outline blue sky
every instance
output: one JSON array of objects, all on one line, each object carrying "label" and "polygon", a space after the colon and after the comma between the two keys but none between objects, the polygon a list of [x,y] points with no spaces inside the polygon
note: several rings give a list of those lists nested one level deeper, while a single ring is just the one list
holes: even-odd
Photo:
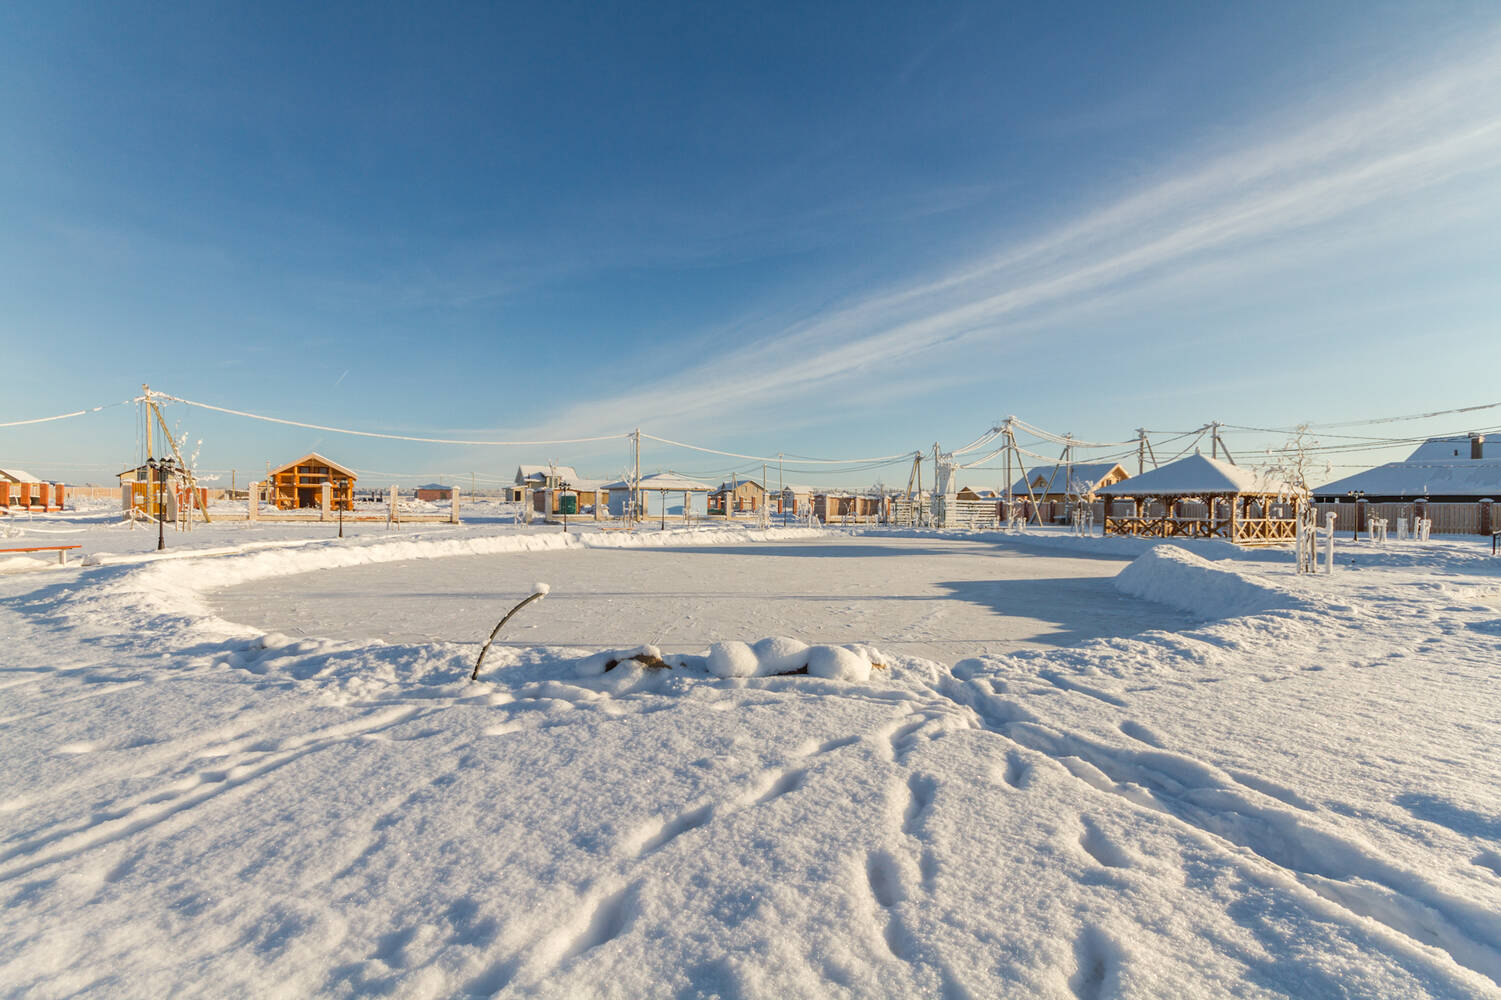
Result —
[{"label": "blue sky", "polygon": [[[296,420],[412,436],[517,440],[585,437],[633,428],[730,451],[849,457],[966,443],[1006,413],[1098,441],[1219,420],[1262,427],[1418,412],[1501,400],[1501,12],[1488,4],[1028,5],[393,5],[47,5],[0,7],[0,423],[129,399],[143,382],[183,397]],[[627,461],[624,444],[494,447],[416,445],[281,427],[178,406],[168,409],[210,469],[257,469],[317,449],[369,473],[506,477],[518,461],[560,460],[612,478]],[[75,481],[104,478],[136,457],[136,425],[128,405],[69,421],[0,430],[0,462]],[[734,459],[649,448],[645,461],[711,476],[738,466]],[[1501,424],[1501,411],[1397,427],[1393,435]],[[906,480],[898,468],[849,475]]]}]

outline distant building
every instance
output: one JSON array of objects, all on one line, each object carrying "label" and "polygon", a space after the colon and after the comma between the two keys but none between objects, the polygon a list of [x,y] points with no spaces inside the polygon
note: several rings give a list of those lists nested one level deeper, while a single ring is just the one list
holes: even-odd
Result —
[{"label": "distant building", "polygon": [[280,510],[292,510],[322,507],[322,485],[328,482],[331,492],[331,509],[353,510],[353,491],[357,476],[350,470],[317,453],[309,453],[301,458],[274,470],[268,479],[269,500]]},{"label": "distant building", "polygon": [[1082,493],[1092,502],[1098,490],[1129,478],[1129,473],[1118,463],[1076,463],[1072,465],[1060,465],[1045,466],[1029,470],[1027,477],[1016,481],[1011,488],[1012,496],[1026,498],[1030,490],[1031,498],[1037,501],[1069,501]]},{"label": "distant building", "polygon": [[737,513],[760,511],[766,502],[766,490],[761,484],[749,479],[735,481],[733,485],[728,482],[721,483],[719,487],[708,494],[708,513],[716,515],[726,515],[730,510]]},{"label": "distant building", "polygon": [[13,468],[0,468],[0,508],[20,507],[30,511],[44,511],[62,510],[65,490],[64,485],[41,481],[28,472]]},{"label": "distant building", "polygon": [[1428,439],[1404,461],[1388,463],[1326,484],[1312,490],[1314,500],[1322,502],[1349,501],[1353,492],[1369,502],[1388,502],[1397,503],[1424,500],[1435,502],[1475,502],[1485,499],[1501,501],[1501,457],[1486,458],[1484,435],[1470,435]]},{"label": "distant building", "polygon": [[415,498],[420,501],[435,502],[448,502],[452,500],[454,487],[434,483],[415,487]]}]

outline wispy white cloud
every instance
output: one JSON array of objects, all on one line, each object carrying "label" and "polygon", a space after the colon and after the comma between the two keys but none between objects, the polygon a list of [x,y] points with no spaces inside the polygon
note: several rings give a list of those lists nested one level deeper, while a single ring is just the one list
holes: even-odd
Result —
[{"label": "wispy white cloud", "polygon": [[561,413],[546,429],[560,435],[598,425],[598,414],[625,412],[647,398],[657,427],[712,415],[722,430],[736,414],[756,414],[768,406],[836,391],[860,380],[885,387],[910,363],[1006,336],[1017,326],[1033,327],[1048,310],[1075,311],[1083,304],[1106,301],[1170,269],[1215,262],[1221,275],[1233,275],[1237,256],[1265,258],[1267,245],[1284,241],[1306,253],[1308,232],[1404,204],[1414,219],[1421,219],[1424,194],[1451,181],[1501,171],[1501,47],[1493,36],[1444,68],[1394,87],[1377,99],[1353,99],[1292,125],[1281,123],[1195,164],[1181,166],[1160,180],[1035,238],[959,264],[934,279],[821,312],[725,354],[647,385]]}]

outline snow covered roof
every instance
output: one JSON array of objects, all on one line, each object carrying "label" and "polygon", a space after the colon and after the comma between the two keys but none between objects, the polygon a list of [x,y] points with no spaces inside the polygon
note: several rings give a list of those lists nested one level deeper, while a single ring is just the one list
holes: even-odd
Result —
[{"label": "snow covered roof", "polygon": [[1432,438],[1422,443],[1405,459],[1406,463],[1425,462],[1450,462],[1458,460],[1471,461],[1471,438],[1467,435]]},{"label": "snow covered roof", "polygon": [[573,466],[525,465],[518,466],[515,481],[515,485],[525,485],[528,481],[536,479],[545,480],[554,475],[571,483],[579,479],[578,474]]},{"label": "snow covered roof", "polygon": [[1343,498],[1352,491],[1358,491],[1370,497],[1414,498],[1431,497],[1456,497],[1501,499],[1501,459],[1464,460],[1444,462],[1407,461],[1390,463],[1331,482],[1312,491],[1315,496]]},{"label": "snow covered roof", "polygon": [[[671,472],[659,472],[641,476],[638,487],[644,491],[695,492],[710,492],[714,489],[708,485]],[[611,490],[627,490],[632,485],[628,481],[621,480],[604,485],[600,488]]]},{"label": "snow covered roof", "polygon": [[333,471],[339,472],[353,480],[357,478],[356,474],[351,470],[336,463],[317,452],[311,452],[292,462],[286,463],[282,466],[273,469],[271,475],[275,475],[295,466],[306,464],[321,464]]},{"label": "snow covered roof", "polygon": [[37,483],[42,481],[26,471],[14,468],[0,468],[0,481],[5,481],[19,483]]},{"label": "snow covered roof", "polygon": [[449,485],[437,483],[431,483],[418,486],[416,489],[421,490],[450,490],[454,488]]},{"label": "snow covered roof", "polygon": [[[746,478],[737,480],[733,487],[737,489],[748,486],[765,491],[758,482],[751,478]],[[731,491],[732,485],[728,480],[720,483],[718,487],[711,492],[716,494]]]},{"label": "snow covered roof", "polygon": [[1113,497],[1158,496],[1183,496],[1242,493],[1259,494],[1277,494],[1291,489],[1279,478],[1196,453],[1135,477],[1097,490],[1097,495]]},{"label": "snow covered roof", "polygon": [[1119,468],[1123,479],[1128,473],[1116,463],[1074,463],[1071,467],[1059,464],[1030,469],[1026,478],[1018,479],[1012,487],[1012,494],[1025,494],[1029,483],[1036,484],[1040,477],[1045,485],[1051,483],[1051,491],[1057,493],[1068,492],[1068,476],[1091,487],[1095,487]]}]

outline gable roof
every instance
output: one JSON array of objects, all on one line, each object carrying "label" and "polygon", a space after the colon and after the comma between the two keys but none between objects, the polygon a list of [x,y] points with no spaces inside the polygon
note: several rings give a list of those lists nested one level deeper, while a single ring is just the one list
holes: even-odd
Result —
[{"label": "gable roof", "polygon": [[1095,490],[1098,495],[1110,497],[1173,496],[1247,493],[1268,495],[1290,492],[1290,487],[1279,478],[1196,453],[1118,483]]},{"label": "gable roof", "polygon": [[[1461,461],[1474,461],[1470,458],[1472,446],[1470,435],[1456,435],[1458,436],[1430,438],[1418,446],[1406,459],[1405,463],[1426,462],[1442,463]],[[1484,456],[1484,444],[1482,439],[1482,456]]]},{"label": "gable roof", "polygon": [[353,480],[357,479],[356,474],[351,470],[336,463],[324,456],[316,452],[311,452],[294,461],[272,469],[270,475],[273,476],[295,466],[305,464],[321,464],[327,466],[330,470],[339,472]]},{"label": "gable roof", "polygon": [[14,468],[0,468],[0,480],[21,483],[37,483],[41,481],[26,471]]},{"label": "gable roof", "polygon": [[555,474],[562,480],[572,482],[580,478],[574,467],[561,465],[528,465],[524,464],[518,466],[514,485],[524,485],[532,479],[540,479],[545,480]]},{"label": "gable roof", "polygon": [[1316,496],[1343,497],[1350,492],[1357,491],[1372,496],[1387,496],[1419,499],[1424,497],[1459,496],[1488,497],[1501,500],[1501,459],[1462,460],[1447,462],[1417,462],[1411,461],[1390,463],[1331,482],[1310,491]]},{"label": "gable roof", "polygon": [[1026,478],[1018,479],[1011,489],[1012,494],[1026,494],[1028,483],[1036,483],[1040,476],[1045,484],[1051,483],[1051,491],[1057,493],[1068,492],[1067,476],[1071,473],[1073,480],[1087,484],[1092,490],[1096,490],[1100,483],[1119,468],[1123,479],[1129,474],[1117,463],[1074,463],[1071,467],[1059,464],[1030,469]]},{"label": "gable roof", "polygon": [[[765,488],[758,482],[751,478],[738,479],[735,485],[735,489],[739,490],[748,486],[753,488],[762,492],[766,492]],[[729,492],[731,489],[731,484],[728,480],[720,483],[718,487],[711,491],[711,495]]]}]

